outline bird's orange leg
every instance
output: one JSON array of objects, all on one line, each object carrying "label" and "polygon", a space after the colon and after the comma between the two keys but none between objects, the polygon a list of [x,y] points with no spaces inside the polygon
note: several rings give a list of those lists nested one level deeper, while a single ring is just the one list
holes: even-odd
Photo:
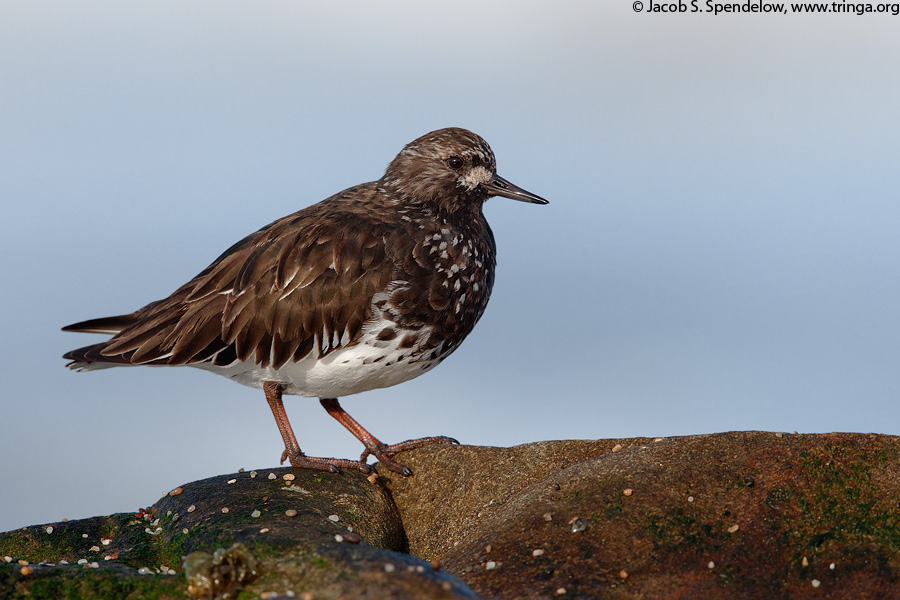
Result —
[{"label": "bird's orange leg", "polygon": [[337,473],[340,468],[357,469],[365,473],[371,473],[375,470],[363,462],[344,459],[309,457],[304,454],[300,448],[285,411],[282,399],[283,387],[277,382],[265,382],[263,386],[267,401],[274,416],[285,445],[285,449],[281,458],[281,464],[288,458],[292,467],[326,471]]},{"label": "bird's orange leg", "polygon": [[365,461],[369,455],[375,456],[382,464],[392,471],[405,476],[411,476],[412,472],[409,468],[392,460],[395,454],[433,444],[460,444],[457,440],[444,436],[437,436],[414,439],[391,445],[384,444],[352,418],[339,404],[337,399],[331,398],[321,398],[320,402],[327,412],[362,442],[366,449],[362,454],[359,462],[361,471],[363,465],[368,466]]}]

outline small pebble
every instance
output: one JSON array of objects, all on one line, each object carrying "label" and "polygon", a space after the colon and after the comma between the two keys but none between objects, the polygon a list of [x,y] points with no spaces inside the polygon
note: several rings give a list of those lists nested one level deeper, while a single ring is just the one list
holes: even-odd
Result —
[{"label": "small pebble", "polygon": [[710,561],[708,564],[708,568],[710,569],[714,569],[715,568],[715,564],[714,561]]},{"label": "small pebble", "polygon": [[268,528],[262,528],[260,531],[260,533],[267,533],[271,530]]},{"label": "small pebble", "polygon": [[82,565],[84,565],[88,563],[87,559],[82,559],[84,558],[77,560],[77,564]]},{"label": "small pebble", "polygon": [[196,506],[192,504],[188,507],[187,512],[189,512],[190,513],[195,511],[196,510]]},{"label": "small pebble", "polygon": [[389,573],[395,571],[395,567],[394,565],[390,563],[386,563],[384,566],[384,571]]},{"label": "small pebble", "polygon": [[91,552],[97,552],[101,549],[99,547],[95,545],[96,546],[92,546],[90,549]]},{"label": "small pebble", "polygon": [[431,563],[432,569],[436,571],[441,569],[441,564],[439,561],[433,560]]},{"label": "small pebble", "polygon": [[245,471],[245,469],[243,467],[238,469],[238,473],[244,473]]},{"label": "small pebble", "polygon": [[52,526],[48,526],[47,528],[46,526],[46,533],[51,535],[54,529]]},{"label": "small pebble", "polygon": [[338,522],[340,519],[340,518],[337,514],[333,514],[328,516],[328,519],[334,522]]},{"label": "small pebble", "polygon": [[255,478],[257,476],[257,472],[255,470],[250,472],[250,476],[251,478]]},{"label": "small pebble", "polygon": [[367,478],[367,479],[370,483],[375,484],[379,475],[376,473],[371,473]]},{"label": "small pebble", "polygon": [[295,475],[291,473],[287,473],[283,475],[283,479],[287,481],[291,481],[295,480]]},{"label": "small pebble", "polygon": [[26,566],[22,566],[20,569],[21,576],[22,575],[26,576],[32,573],[33,571],[30,567]]},{"label": "small pebble", "polygon": [[11,556],[4,556],[3,559],[6,563],[10,563],[13,560]]},{"label": "small pebble", "polygon": [[90,568],[94,568],[95,569],[99,568],[99,563],[95,561],[94,562],[90,562],[87,566]]},{"label": "small pebble", "polygon": [[532,553],[533,557],[538,557],[542,556],[545,552],[543,549],[534,549]]},{"label": "small pebble", "polygon": [[834,570],[836,566],[836,564],[832,562],[831,564],[830,562],[829,568],[830,570]]},{"label": "small pebble", "polygon": [[270,473],[267,478],[270,480],[274,480],[278,478],[277,477],[274,473]]},{"label": "small pebble", "polygon": [[726,530],[730,533],[734,533],[738,531],[739,529],[739,525],[737,524],[735,524],[730,527]]},{"label": "small pebble", "polygon": [[627,496],[631,496],[633,493],[633,489],[629,488],[627,488],[623,490],[623,495]]},{"label": "small pebble", "polygon": [[189,531],[188,528],[183,528],[182,533],[186,535],[190,532]]},{"label": "small pebble", "polygon": [[814,579],[811,581],[811,585],[815,588],[818,588],[821,584],[820,580]]},{"label": "small pebble", "polygon": [[664,440],[666,438],[661,437],[657,437],[652,441],[656,442],[660,442]]},{"label": "small pebble", "polygon": [[694,501],[694,497],[692,496],[688,496],[687,500],[688,502],[692,502]]},{"label": "small pebble", "polygon": [[335,541],[339,543],[343,542],[344,541],[344,537],[340,534],[336,534],[334,537]]},{"label": "small pebble", "polygon": [[561,596],[566,594],[566,589],[562,587],[561,587],[556,590],[556,595]]},{"label": "small pebble", "polygon": [[779,432],[774,435],[778,438],[782,438],[783,437],[783,433]]},{"label": "small pebble", "polygon": [[622,450],[622,448],[621,444],[617,444],[612,448],[612,452],[617,452]]},{"label": "small pebble", "polygon": [[150,569],[146,567],[142,567],[138,569],[138,573],[144,575],[148,575],[152,573]]},{"label": "small pebble", "polygon": [[583,531],[587,528],[588,522],[578,517],[575,517],[568,522],[571,524],[571,532],[575,533]]},{"label": "small pebble", "polygon": [[66,565],[70,563],[67,560],[63,559],[62,558],[59,562],[60,565]]},{"label": "small pebble", "polygon": [[489,543],[485,548],[485,553],[489,553],[492,551],[492,547]]},{"label": "small pebble", "polygon": [[297,515],[297,511],[294,509],[289,509],[285,511],[285,515],[288,517],[294,517]]},{"label": "small pebble", "polygon": [[170,496],[175,496],[179,495],[183,492],[183,488],[182,487],[178,487],[168,492],[169,497]]},{"label": "small pebble", "polygon": [[236,483],[237,479],[231,479],[227,481],[227,484],[232,484]]},{"label": "small pebble", "polygon": [[548,522],[551,522],[552,520],[552,514],[548,512],[543,514],[543,519]]},{"label": "small pebble", "polygon": [[806,568],[809,564],[808,560],[806,556],[803,556],[801,561],[801,565]]},{"label": "small pebble", "polygon": [[495,561],[487,561],[485,565],[486,570],[491,570],[496,568],[497,564]]},{"label": "small pebble", "polygon": [[112,540],[109,538],[102,538],[101,540],[101,544],[105,546],[111,545],[110,544]]},{"label": "small pebble", "polygon": [[261,511],[257,510],[255,510],[251,513],[251,517],[255,518],[259,518],[261,515]]},{"label": "small pebble", "polygon": [[300,595],[301,600],[314,600],[314,595],[310,592],[304,592]]},{"label": "small pebble", "polygon": [[88,534],[84,533],[83,535],[82,533],[82,538],[88,538]]},{"label": "small pebble", "polygon": [[346,542],[357,544],[361,542],[361,537],[357,534],[353,532],[349,532],[343,536]]},{"label": "small pebble", "polygon": [[21,558],[18,562],[19,565],[23,566],[27,566],[30,564],[29,561],[22,559]]},{"label": "small pebble", "polygon": [[629,576],[629,574],[626,569],[622,569],[621,571],[620,569],[619,576],[620,578],[625,579]]},{"label": "small pebble", "polygon": [[229,508],[227,507],[223,507],[221,510],[222,513],[227,513],[229,512]]}]

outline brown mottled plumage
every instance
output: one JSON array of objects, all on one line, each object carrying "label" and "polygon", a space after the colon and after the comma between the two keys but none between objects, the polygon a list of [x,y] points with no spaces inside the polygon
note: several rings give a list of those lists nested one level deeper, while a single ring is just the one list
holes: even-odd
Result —
[{"label": "brown mottled plumage", "polygon": [[[63,330],[113,334],[112,339],[66,353],[70,368],[87,370],[119,365],[188,365],[220,373],[246,385],[263,388],[285,443],[285,455],[294,466],[327,470],[346,467],[372,470],[364,461],[370,453],[395,472],[411,474],[407,468],[390,460],[395,453],[430,443],[456,442],[448,437],[423,438],[389,446],[382,444],[338,406],[338,396],[401,383],[434,367],[460,344],[484,313],[494,280],[495,240],[481,209],[486,198],[497,195],[542,204],[547,202],[497,177],[494,156],[484,139],[464,129],[450,128],[429,133],[407,145],[393,160],[380,180],[354,187],[272,223],[233,245],[197,276],[167,297],[130,314],[91,320],[67,326]],[[306,457],[299,448],[283,408],[282,393],[319,397],[327,410],[367,446],[360,461]]]}]

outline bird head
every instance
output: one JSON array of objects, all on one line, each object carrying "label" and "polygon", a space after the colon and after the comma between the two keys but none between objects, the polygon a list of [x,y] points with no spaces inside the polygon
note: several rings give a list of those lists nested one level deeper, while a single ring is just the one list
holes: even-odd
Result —
[{"label": "bird head", "polygon": [[537,204],[548,204],[546,200],[514,185],[497,174],[494,153],[484,139],[470,131],[460,128],[445,128],[428,133],[406,145],[390,164],[380,182],[386,188],[398,194],[404,201],[429,205],[441,212],[452,213],[462,209],[480,209],[485,200],[494,195]]}]

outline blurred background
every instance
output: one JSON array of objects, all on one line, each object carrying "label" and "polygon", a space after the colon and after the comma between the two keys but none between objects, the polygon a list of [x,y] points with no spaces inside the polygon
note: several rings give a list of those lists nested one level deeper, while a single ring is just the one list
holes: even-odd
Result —
[{"label": "blurred background", "polygon": [[[900,18],[888,14],[638,15],[629,2],[422,2],[168,1],[153,2],[5,3],[0,10],[0,196],[3,205],[0,391],[0,529],[135,510],[182,483],[228,472],[277,466],[283,446],[262,392],[195,369],[126,368],[79,374],[65,370],[62,352],[103,338],[59,332],[59,327],[82,319],[124,313],[169,294],[242,236],[275,219],[357,183],[377,179],[402,146],[425,132],[450,125],[470,128],[491,142],[503,177],[552,201],[546,208],[493,198],[485,207],[500,247],[497,280],[490,306],[466,344],[433,372],[400,386],[345,398],[342,406],[387,443],[425,435],[448,434],[467,444],[506,446],[548,439],[672,436],[732,430],[900,432],[900,167]],[[290,397],[286,405],[302,448],[312,456],[357,457],[362,447],[312,399]]]}]

